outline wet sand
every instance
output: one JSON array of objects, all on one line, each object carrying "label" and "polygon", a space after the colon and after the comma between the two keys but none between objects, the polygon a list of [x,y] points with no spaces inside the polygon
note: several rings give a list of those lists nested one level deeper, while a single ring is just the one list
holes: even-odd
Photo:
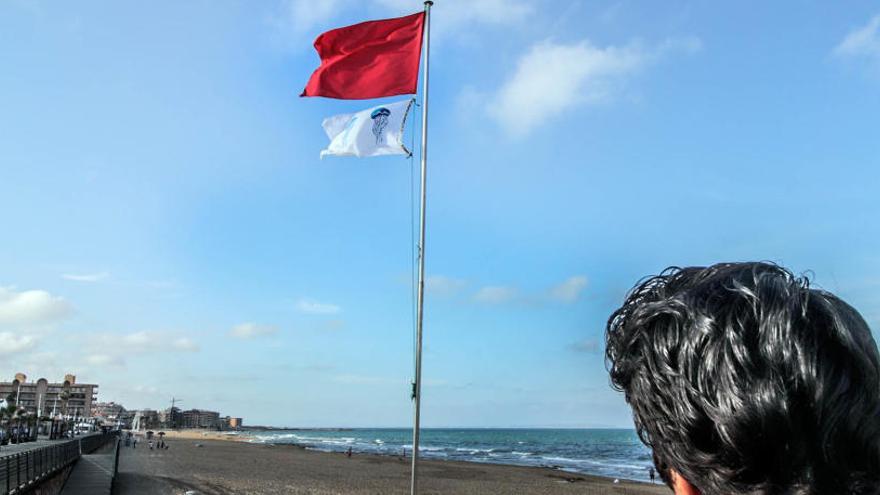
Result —
[{"label": "wet sand", "polygon": [[[350,458],[343,454],[308,451],[298,447],[207,439],[167,438],[168,450],[150,450],[145,442],[139,442],[137,449],[121,447],[119,473],[114,493],[119,495],[184,494],[189,490],[201,495],[262,494],[409,494],[410,460],[387,456],[355,455]],[[671,494],[665,486],[631,482],[613,483],[613,480],[540,468],[494,465],[447,461],[424,461],[420,463],[421,494],[579,494],[583,495],[616,494],[620,495]]]}]

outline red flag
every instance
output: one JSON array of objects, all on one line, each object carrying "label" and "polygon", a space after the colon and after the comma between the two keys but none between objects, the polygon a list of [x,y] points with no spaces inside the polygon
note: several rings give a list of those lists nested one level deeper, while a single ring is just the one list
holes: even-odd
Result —
[{"label": "red flag", "polygon": [[320,96],[342,99],[366,99],[416,93],[425,13],[421,12],[409,16],[361,23],[328,31],[318,36],[314,45],[321,59],[321,65],[312,75],[301,96]]}]

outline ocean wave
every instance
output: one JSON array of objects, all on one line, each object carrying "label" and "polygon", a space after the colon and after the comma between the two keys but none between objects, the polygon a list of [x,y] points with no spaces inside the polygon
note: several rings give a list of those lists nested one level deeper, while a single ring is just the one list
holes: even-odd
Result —
[{"label": "ocean wave", "polygon": [[[625,479],[647,480],[647,470],[652,465],[650,451],[639,443],[634,431],[521,430],[429,430],[422,430],[421,456],[434,459],[450,459],[483,463],[549,467],[577,473],[592,474]],[[343,431],[315,430],[253,432],[253,442],[265,443],[292,444],[311,450],[330,452],[346,452],[350,448],[357,453],[385,455],[400,455],[405,448],[408,456],[412,449],[410,431],[402,429],[356,429]]]}]

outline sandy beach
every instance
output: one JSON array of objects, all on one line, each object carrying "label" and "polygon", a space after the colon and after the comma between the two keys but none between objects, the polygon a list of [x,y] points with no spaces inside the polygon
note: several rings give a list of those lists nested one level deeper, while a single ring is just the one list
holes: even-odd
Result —
[{"label": "sandy beach", "polygon": [[182,429],[180,430],[156,430],[165,432],[165,440],[177,439],[192,440],[219,440],[226,441],[249,442],[254,439],[253,435],[244,433],[220,431],[216,431],[201,429]]},{"label": "sandy beach", "polygon": [[[119,472],[115,493],[123,495],[160,494],[184,494],[189,490],[205,495],[262,494],[409,494],[409,459],[370,455],[355,455],[350,458],[343,454],[308,451],[297,446],[254,444],[215,432],[171,432],[166,436],[167,450],[150,450],[145,442],[139,442],[137,449],[122,447]],[[611,480],[549,469],[446,461],[425,461],[421,464],[422,494],[619,494],[634,495],[671,493],[665,486],[623,481],[616,483]]]}]

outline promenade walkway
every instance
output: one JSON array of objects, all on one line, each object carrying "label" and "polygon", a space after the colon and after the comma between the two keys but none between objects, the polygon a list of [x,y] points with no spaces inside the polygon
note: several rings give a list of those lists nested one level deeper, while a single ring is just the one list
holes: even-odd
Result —
[{"label": "promenade walkway", "polygon": [[116,444],[117,435],[92,434],[69,439],[54,440],[42,439],[38,441],[9,446],[0,456],[0,495],[27,493],[48,480],[52,480],[55,475],[73,464],[85,454],[93,454],[109,443]]},{"label": "promenade walkway", "polygon": [[111,443],[99,449],[93,454],[82,455],[75,465],[60,495],[111,495],[116,469],[116,441]]},{"label": "promenade walkway", "polygon": [[50,440],[46,437],[42,437],[35,441],[16,444],[9,444],[0,446],[0,458],[5,456],[37,449],[50,445],[72,441],[69,438]]}]

